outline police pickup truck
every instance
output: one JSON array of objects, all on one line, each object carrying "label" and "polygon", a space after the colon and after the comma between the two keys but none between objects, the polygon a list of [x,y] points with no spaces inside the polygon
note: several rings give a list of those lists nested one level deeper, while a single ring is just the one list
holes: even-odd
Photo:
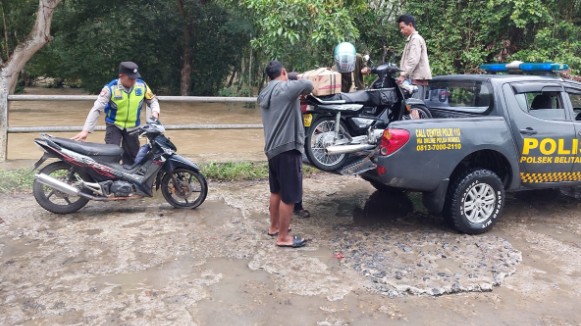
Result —
[{"label": "police pickup truck", "polygon": [[[441,213],[460,232],[470,234],[482,233],[491,229],[502,213],[506,192],[536,189],[581,186],[581,83],[548,76],[513,74],[510,64],[490,64],[482,67],[490,72],[509,72],[509,74],[460,75],[440,76],[433,79],[425,92],[425,102],[434,119],[401,121],[392,122],[384,132],[373,161],[378,167],[360,175],[380,190],[391,191],[397,189],[422,192],[424,206],[432,213]],[[564,65],[546,63],[518,63],[511,66],[522,71],[553,71],[568,67]]]}]

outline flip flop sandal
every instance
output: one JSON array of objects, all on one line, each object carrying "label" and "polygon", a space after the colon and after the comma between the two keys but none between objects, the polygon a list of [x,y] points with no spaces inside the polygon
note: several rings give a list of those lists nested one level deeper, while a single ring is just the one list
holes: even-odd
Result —
[{"label": "flip flop sandal", "polygon": [[[267,235],[273,237],[278,236],[278,232],[273,233],[269,233],[267,230]],[[289,227],[288,232],[290,232],[293,230],[290,228]]]},{"label": "flip flop sandal", "polygon": [[294,214],[298,216],[298,217],[305,218],[309,218],[311,215],[309,211],[304,209],[299,210],[295,211],[294,210]]},{"label": "flip flop sandal", "polygon": [[306,239],[302,239],[300,236],[296,235],[293,238],[293,243],[289,245],[288,244],[282,245],[277,244],[278,247],[291,248],[298,248],[303,247],[306,245],[307,241]]}]

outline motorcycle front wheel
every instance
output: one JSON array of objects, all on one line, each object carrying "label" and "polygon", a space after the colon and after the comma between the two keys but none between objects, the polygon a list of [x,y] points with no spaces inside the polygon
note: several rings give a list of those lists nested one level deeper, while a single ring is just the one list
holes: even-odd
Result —
[{"label": "motorcycle front wheel", "polygon": [[195,208],[202,204],[206,198],[208,190],[207,182],[203,175],[198,171],[192,169],[182,168],[177,168],[163,177],[161,185],[162,194],[168,203],[177,208]]},{"label": "motorcycle front wheel", "polygon": [[351,138],[346,127],[341,123],[337,140],[335,136],[335,118],[331,117],[321,117],[316,120],[307,131],[305,142],[305,151],[308,158],[311,163],[318,168],[324,171],[335,171],[344,165],[348,157],[346,154],[330,155],[326,153],[325,148],[334,144],[338,141]]},{"label": "motorcycle front wheel", "polygon": [[[75,212],[82,208],[88,203],[89,199],[82,197],[69,195],[51,187],[43,184],[36,179],[33,184],[33,195],[38,204],[45,209],[50,212],[58,214],[67,214]],[[78,172],[74,170],[71,166],[61,161],[50,164],[41,169],[39,173],[55,178],[75,187],[78,182],[78,178],[81,178]]]}]

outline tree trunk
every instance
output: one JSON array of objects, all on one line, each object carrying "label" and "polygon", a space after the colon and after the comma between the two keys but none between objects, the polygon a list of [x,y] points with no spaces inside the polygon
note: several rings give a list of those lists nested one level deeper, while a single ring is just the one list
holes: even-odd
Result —
[{"label": "tree trunk", "polygon": [[191,45],[193,30],[193,26],[189,21],[188,13],[185,7],[184,0],[177,0],[178,11],[183,21],[182,34],[183,39],[182,42],[182,68],[180,74],[180,95],[185,96],[189,95],[191,87],[191,74],[192,70],[191,66],[192,58],[192,45]]},{"label": "tree trunk", "polygon": [[7,140],[8,118],[8,104],[7,100],[8,92],[8,79],[1,75],[0,76],[0,162],[4,162],[7,158]]},{"label": "tree trunk", "polygon": [[7,156],[6,150],[7,146],[7,127],[8,111],[7,98],[8,94],[14,92],[18,79],[18,75],[25,65],[32,57],[37,52],[46,44],[52,40],[50,33],[50,29],[54,11],[62,0],[40,0],[36,14],[36,19],[31,31],[22,43],[18,44],[8,59],[1,68],[0,75],[0,162],[5,161]]},{"label": "tree trunk", "polygon": [[231,87],[237,74],[237,67],[234,67],[233,71],[230,78],[229,77],[229,81],[227,85],[228,88]]},{"label": "tree trunk", "polygon": [[5,64],[2,68],[1,76],[8,79],[9,89],[14,89],[18,79],[18,74],[37,51],[41,49],[46,44],[52,40],[50,33],[50,29],[54,10],[62,0],[39,0],[39,6],[36,15],[35,23],[31,31],[23,42],[19,43]]}]

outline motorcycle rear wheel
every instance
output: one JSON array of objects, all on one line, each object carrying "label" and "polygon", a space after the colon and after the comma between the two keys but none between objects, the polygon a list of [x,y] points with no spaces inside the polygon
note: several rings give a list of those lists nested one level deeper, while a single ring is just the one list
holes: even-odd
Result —
[{"label": "motorcycle rear wheel", "polygon": [[[33,183],[33,196],[39,205],[48,211],[57,214],[67,214],[75,212],[84,207],[89,201],[89,199],[78,196],[71,196],[49,186],[43,184],[35,180]],[[41,168],[40,173],[53,177],[74,186],[77,181],[77,178],[82,176],[69,165],[61,161],[49,164],[42,169]]]},{"label": "motorcycle rear wheel", "polygon": [[409,112],[407,112],[403,115],[402,120],[411,120],[424,119],[428,119],[432,118],[432,114],[431,113],[427,107],[423,105],[412,105]]},{"label": "motorcycle rear wheel", "polygon": [[[308,158],[311,163],[318,168],[324,171],[335,171],[344,165],[348,157],[346,154],[330,155],[325,152],[325,148],[333,144],[335,125],[335,119],[332,117],[322,117],[317,119],[316,119],[308,130],[305,141],[305,151]],[[349,132],[343,123],[340,124],[339,139],[350,138]]]},{"label": "motorcycle rear wheel", "polygon": [[162,180],[161,187],[162,193],[167,202],[176,208],[188,208],[192,209],[197,207],[203,203],[206,198],[208,191],[207,181],[200,172],[192,169],[182,168],[178,168],[173,171],[165,175]]}]

